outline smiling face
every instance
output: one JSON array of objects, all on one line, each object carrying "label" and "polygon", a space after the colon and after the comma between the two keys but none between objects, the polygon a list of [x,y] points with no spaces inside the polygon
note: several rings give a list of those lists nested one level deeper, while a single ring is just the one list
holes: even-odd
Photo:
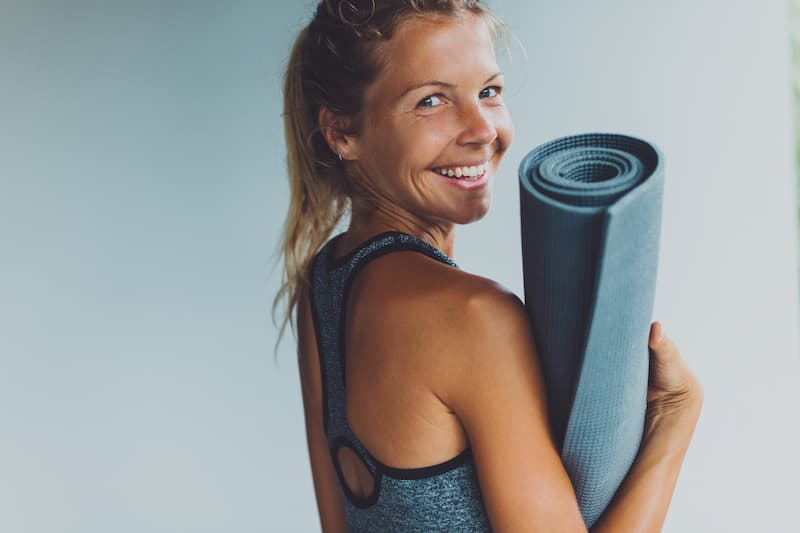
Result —
[{"label": "smiling face", "polygon": [[423,227],[436,226],[447,232],[452,224],[465,224],[480,219],[488,212],[491,200],[491,186],[497,167],[511,142],[513,134],[511,119],[503,101],[503,77],[496,62],[491,34],[486,23],[478,16],[466,14],[458,17],[444,16],[433,19],[412,18],[401,23],[392,38],[379,49],[385,65],[378,77],[365,91],[361,129],[341,146],[350,168],[381,210],[400,220],[410,220]]}]

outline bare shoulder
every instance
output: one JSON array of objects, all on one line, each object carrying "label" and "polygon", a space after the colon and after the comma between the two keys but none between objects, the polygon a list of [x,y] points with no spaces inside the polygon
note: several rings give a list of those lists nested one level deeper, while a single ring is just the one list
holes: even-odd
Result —
[{"label": "bare shoulder", "polygon": [[549,426],[544,381],[536,345],[523,302],[511,291],[498,282],[462,271],[409,258],[412,262],[397,272],[404,279],[392,289],[414,293],[403,312],[394,318],[402,322],[400,337],[413,347],[412,357],[419,356],[418,365],[427,368],[432,390],[460,421],[469,440],[483,496],[493,529],[505,531],[555,530],[569,532],[586,532],[571,482],[563,466]]},{"label": "bare shoulder", "polygon": [[[362,325],[372,331],[379,330],[384,338],[398,337],[406,353],[423,355],[425,361],[445,368],[467,362],[474,352],[461,350],[459,346],[491,345],[494,339],[506,342],[530,342],[524,306],[515,294],[496,281],[455,268],[420,253],[412,251],[400,251],[380,257],[371,262],[357,278],[351,290],[350,300],[361,299]],[[483,357],[491,356],[491,351],[485,353]]]},{"label": "bare shoulder", "polygon": [[467,274],[454,281],[452,293],[442,298],[448,305],[439,307],[441,312],[437,333],[441,343],[439,361],[448,368],[448,372],[441,374],[447,378],[439,383],[439,396],[455,411],[463,410],[461,404],[466,392],[475,392],[473,380],[489,393],[508,379],[526,379],[529,392],[537,395],[543,392],[544,385],[538,367],[538,354],[524,305],[518,296],[499,282],[476,275]]},{"label": "bare shoulder", "polygon": [[549,428],[544,381],[534,338],[523,303],[514,293],[495,281],[460,270],[414,252],[396,252],[377,259],[367,267],[354,291],[363,303],[358,331],[360,342],[370,338],[380,339],[370,354],[391,350],[392,376],[412,375],[415,383],[423,383],[456,416],[469,440],[482,494],[493,529],[504,531],[555,530],[569,532],[586,532],[571,482],[564,468]]},{"label": "bare shoulder", "polygon": [[525,313],[522,303],[513,293],[494,281],[456,268],[414,251],[400,251],[377,258],[368,265],[352,285],[350,300],[360,299],[363,319],[357,321],[371,331],[380,331],[380,336],[388,340],[395,337],[408,355],[419,354],[421,360],[428,364],[446,367],[457,362],[453,357],[460,358],[456,345],[481,338],[480,332],[465,326],[465,321],[474,320],[478,315],[506,328],[510,325],[502,317],[516,314],[519,318]]}]

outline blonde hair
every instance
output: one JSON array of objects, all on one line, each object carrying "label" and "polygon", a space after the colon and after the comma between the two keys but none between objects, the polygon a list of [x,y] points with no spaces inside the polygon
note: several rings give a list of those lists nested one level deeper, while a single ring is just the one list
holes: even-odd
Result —
[{"label": "blonde hair", "polygon": [[303,285],[310,284],[309,268],[314,256],[327,241],[350,207],[350,199],[359,189],[346,174],[338,155],[334,154],[321,134],[318,119],[320,109],[325,106],[335,114],[350,118],[354,131],[358,129],[364,89],[377,77],[382,66],[378,51],[380,44],[389,40],[399,23],[409,17],[453,16],[468,12],[481,16],[487,23],[494,38],[505,31],[505,25],[479,0],[325,0],[319,3],[313,19],[298,35],[292,48],[284,78],[284,131],[287,149],[287,162],[290,190],[290,201],[276,260],[283,256],[282,282],[272,305],[273,321],[280,304],[284,301],[283,314],[275,350],[289,324],[296,337],[296,322],[294,312],[298,306]]}]

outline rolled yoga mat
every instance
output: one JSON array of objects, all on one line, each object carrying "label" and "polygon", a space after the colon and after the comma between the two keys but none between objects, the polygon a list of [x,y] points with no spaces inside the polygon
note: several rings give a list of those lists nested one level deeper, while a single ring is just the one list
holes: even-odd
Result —
[{"label": "rolled yoga mat", "polygon": [[655,295],[663,193],[663,160],[659,150],[643,140],[619,134],[589,133],[555,139],[531,151],[520,163],[521,234],[525,301],[544,375],[551,424],[561,458],[573,484],[584,521],[589,529],[605,510],[634,462],[643,436],[649,368],[648,340]]}]

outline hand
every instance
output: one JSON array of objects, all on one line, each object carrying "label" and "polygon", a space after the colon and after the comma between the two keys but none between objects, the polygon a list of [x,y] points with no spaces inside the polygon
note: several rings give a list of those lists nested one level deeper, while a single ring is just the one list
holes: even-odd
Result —
[{"label": "hand", "polygon": [[650,359],[650,369],[647,396],[647,407],[645,429],[645,438],[649,438],[658,426],[670,426],[677,418],[689,420],[692,425],[696,422],[703,400],[703,390],[699,381],[682,359],[678,347],[663,333],[661,323],[656,321],[651,324],[649,343]]}]

